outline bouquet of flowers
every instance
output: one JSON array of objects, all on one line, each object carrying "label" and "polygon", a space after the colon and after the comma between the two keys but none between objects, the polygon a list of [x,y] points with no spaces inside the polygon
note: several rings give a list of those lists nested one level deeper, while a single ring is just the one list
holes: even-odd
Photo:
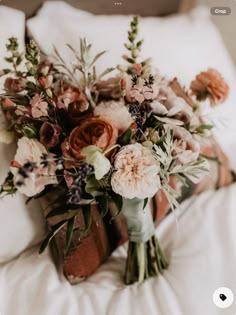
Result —
[{"label": "bouquet of flowers", "polygon": [[45,58],[41,60],[39,50],[34,41],[30,41],[24,54],[19,52],[16,38],[10,38],[6,46],[9,55],[5,58],[10,67],[0,71],[1,76],[7,76],[4,83],[5,93],[1,94],[0,103],[6,118],[6,127],[0,131],[0,140],[8,143],[17,139],[17,149],[7,177],[1,188],[1,194],[12,194],[18,191],[30,198],[40,198],[49,194],[55,195],[47,218],[68,214],[67,219],[60,220],[52,228],[39,249],[41,254],[61,228],[66,227],[66,245],[65,256],[70,244],[74,229],[75,219],[79,213],[83,215],[85,227],[80,233],[87,233],[90,227],[92,206],[97,205],[101,218],[107,213],[111,204],[116,207],[116,215],[122,212],[126,220],[129,239],[129,244],[125,280],[126,284],[141,282],[146,278],[163,272],[167,267],[168,263],[154,232],[154,224],[150,209],[149,200],[157,193],[163,190],[173,210],[178,204],[179,192],[174,190],[169,183],[173,176],[182,186],[191,181],[195,183],[201,179],[203,173],[208,171],[207,159],[200,152],[200,143],[210,136],[213,125],[204,120],[203,112],[206,107],[210,108],[226,99],[229,88],[217,70],[210,69],[198,74],[187,91],[179,84],[177,79],[169,80],[151,66],[151,59],[141,60],[139,56],[143,41],[138,39],[138,18],[134,16],[128,34],[128,41],[125,45],[128,53],[122,57],[128,64],[117,66],[117,74],[105,80],[102,78],[115,69],[109,68],[97,76],[95,65],[104,52],[91,58],[91,45],[81,38],[79,52],[68,44],[68,48],[74,53],[75,61],[72,65],[67,65],[56,49],[53,63]]}]

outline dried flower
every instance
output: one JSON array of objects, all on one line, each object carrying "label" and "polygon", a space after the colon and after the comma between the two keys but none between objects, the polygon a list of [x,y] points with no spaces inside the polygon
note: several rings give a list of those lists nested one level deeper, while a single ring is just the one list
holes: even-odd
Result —
[{"label": "dried flower", "polygon": [[222,103],[227,99],[229,92],[229,87],[222,76],[217,70],[211,68],[204,72],[202,72],[196,76],[195,80],[192,81],[191,86],[192,94],[196,96],[197,100],[202,101],[207,100],[205,99],[209,98],[211,106],[213,106]]},{"label": "dried flower", "polygon": [[45,101],[43,101],[43,95],[42,93],[40,94],[36,94],[32,99],[30,103],[32,107],[31,112],[32,110],[32,116],[35,118],[39,118],[43,116],[48,116],[48,103]]},{"label": "dried flower", "polygon": [[24,90],[25,89],[26,83],[25,79],[21,78],[16,79],[12,78],[8,78],[5,80],[4,87],[8,92],[13,93],[18,93]]},{"label": "dried flower", "polygon": [[67,110],[71,107],[72,109],[73,110],[81,113],[87,110],[89,106],[89,104],[86,98],[86,97],[80,89],[76,89],[76,90],[70,87],[68,87],[58,98],[58,100],[57,107],[60,108]]},{"label": "dried flower", "polygon": [[47,148],[48,148],[54,147],[59,144],[59,137],[61,133],[62,130],[60,126],[52,124],[48,122],[44,122],[40,129],[40,142]]}]

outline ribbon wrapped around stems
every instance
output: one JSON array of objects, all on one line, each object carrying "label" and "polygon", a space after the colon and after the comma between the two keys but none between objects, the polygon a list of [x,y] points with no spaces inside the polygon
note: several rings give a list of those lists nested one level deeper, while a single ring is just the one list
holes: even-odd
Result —
[{"label": "ribbon wrapped around stems", "polygon": [[144,200],[136,198],[132,199],[123,199],[123,205],[122,212],[125,217],[127,225],[129,239],[128,256],[126,264],[125,281],[126,284],[131,284],[137,282],[141,283],[148,277],[157,275],[167,268],[168,264],[160,245],[155,235],[154,225],[150,207],[150,202],[148,201],[144,209]]}]

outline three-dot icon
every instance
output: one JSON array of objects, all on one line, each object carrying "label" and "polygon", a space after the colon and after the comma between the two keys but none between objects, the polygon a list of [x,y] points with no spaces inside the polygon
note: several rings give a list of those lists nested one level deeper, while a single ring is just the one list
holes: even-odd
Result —
[{"label": "three-dot icon", "polygon": [[122,5],[122,2],[115,2],[114,5],[118,6]]}]

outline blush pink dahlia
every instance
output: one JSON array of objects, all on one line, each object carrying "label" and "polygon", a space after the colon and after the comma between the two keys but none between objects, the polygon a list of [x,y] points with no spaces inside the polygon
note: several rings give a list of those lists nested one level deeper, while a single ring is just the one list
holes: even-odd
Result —
[{"label": "blush pink dahlia", "polygon": [[160,187],[159,167],[150,150],[138,143],[134,144],[128,145],[121,149],[115,157],[114,165],[116,170],[114,172],[112,176],[111,183],[113,191],[125,198],[130,199],[136,198],[143,199],[154,196],[153,195],[157,192]]}]

